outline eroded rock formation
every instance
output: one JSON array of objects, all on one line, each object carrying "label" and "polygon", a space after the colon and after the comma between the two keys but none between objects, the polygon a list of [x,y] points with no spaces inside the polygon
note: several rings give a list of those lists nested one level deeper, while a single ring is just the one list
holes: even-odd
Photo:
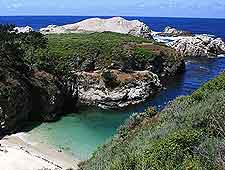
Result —
[{"label": "eroded rock formation", "polygon": [[179,39],[168,44],[171,46],[171,47],[176,49],[179,53],[185,56],[192,56],[197,57],[199,56],[214,57],[221,54],[225,54],[225,44],[221,38],[213,38],[206,36],[200,35],[202,36],[188,37]]},{"label": "eroded rock formation", "polygon": [[130,105],[136,104],[146,100],[150,96],[156,93],[161,87],[160,81],[157,75],[149,71],[136,71],[129,73],[122,72],[117,70],[105,70],[103,71],[96,71],[91,73],[85,72],[81,72],[77,73],[78,81],[78,86],[79,100],[82,104],[93,105],[103,108],[112,109],[124,108]]}]

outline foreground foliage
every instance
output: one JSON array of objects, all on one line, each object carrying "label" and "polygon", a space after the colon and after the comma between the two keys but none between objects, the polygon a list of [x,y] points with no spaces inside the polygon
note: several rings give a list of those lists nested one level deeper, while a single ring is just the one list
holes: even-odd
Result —
[{"label": "foreground foliage", "polygon": [[92,158],[81,164],[81,169],[88,170],[142,170],[146,170],[150,169],[155,170],[165,170],[169,169],[186,170],[225,169],[225,159],[224,155],[225,149],[225,95],[225,72],[213,80],[207,83],[191,95],[186,97],[179,97],[168,105],[162,112],[158,113],[153,109],[149,109],[145,113],[133,115],[124,126],[122,126],[112,141],[106,144],[93,154]]}]

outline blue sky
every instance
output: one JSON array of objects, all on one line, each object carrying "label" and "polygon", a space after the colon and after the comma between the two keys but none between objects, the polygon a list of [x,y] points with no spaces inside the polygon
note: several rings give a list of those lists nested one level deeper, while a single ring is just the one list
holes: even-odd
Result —
[{"label": "blue sky", "polygon": [[105,15],[110,16],[149,16],[172,17],[196,17],[221,18],[225,18],[225,0],[0,0],[0,15],[70,15],[101,16]]}]

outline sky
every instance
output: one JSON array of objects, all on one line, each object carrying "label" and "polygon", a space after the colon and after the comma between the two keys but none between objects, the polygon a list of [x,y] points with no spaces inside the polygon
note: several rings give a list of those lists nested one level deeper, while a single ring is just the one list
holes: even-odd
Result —
[{"label": "sky", "polygon": [[64,15],[87,16],[134,16],[167,17],[179,17],[220,18],[225,18],[225,0],[0,0],[0,16],[31,15]]}]

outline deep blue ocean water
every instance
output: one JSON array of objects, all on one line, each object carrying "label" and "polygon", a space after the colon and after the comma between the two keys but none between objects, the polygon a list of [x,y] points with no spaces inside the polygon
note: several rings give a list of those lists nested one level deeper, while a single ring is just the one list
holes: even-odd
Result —
[{"label": "deep blue ocean water", "polygon": [[[183,74],[169,80],[166,84],[166,89],[163,90],[158,94],[144,103],[132,107],[124,111],[107,111],[96,108],[82,108],[76,113],[72,113],[66,116],[62,117],[62,119],[54,123],[44,123],[34,128],[28,133],[30,137],[40,142],[52,145],[73,154],[76,157],[80,159],[86,159],[100,146],[112,137],[115,133],[117,128],[134,112],[141,112],[151,105],[161,109],[170,101],[181,95],[188,95],[198,88],[204,83],[218,75],[225,70],[225,58],[205,59],[207,58],[199,58],[197,59],[190,59],[186,60],[186,70]],[[128,19],[138,19],[146,23],[155,31],[162,31],[167,25],[181,29],[191,31],[197,34],[212,34],[225,40],[225,19],[210,19],[176,18],[157,18],[135,17],[124,17]],[[18,26],[24,26],[28,25],[37,30],[50,24],[62,25],[70,23],[74,23],[90,17],[59,16],[23,17],[0,17],[0,23],[8,23],[15,24]],[[103,18],[110,18],[108,17],[100,17]]]},{"label": "deep blue ocean water", "polygon": [[[130,20],[137,19],[145,23],[150,26],[150,28],[156,31],[161,31],[167,26],[171,26],[175,27],[179,29],[187,30],[197,34],[201,33],[208,34],[212,34],[222,38],[225,40],[225,19],[220,19],[186,18],[170,18],[150,17],[123,17]],[[6,23],[15,24],[18,26],[25,26],[29,25],[30,26],[36,30],[38,30],[43,27],[45,27],[51,24],[59,25],[63,25],[65,24],[78,22],[85,19],[89,18],[93,18],[89,16],[0,16],[0,23]],[[106,17],[101,16],[100,18],[111,18],[108,16],[104,16]]]}]

